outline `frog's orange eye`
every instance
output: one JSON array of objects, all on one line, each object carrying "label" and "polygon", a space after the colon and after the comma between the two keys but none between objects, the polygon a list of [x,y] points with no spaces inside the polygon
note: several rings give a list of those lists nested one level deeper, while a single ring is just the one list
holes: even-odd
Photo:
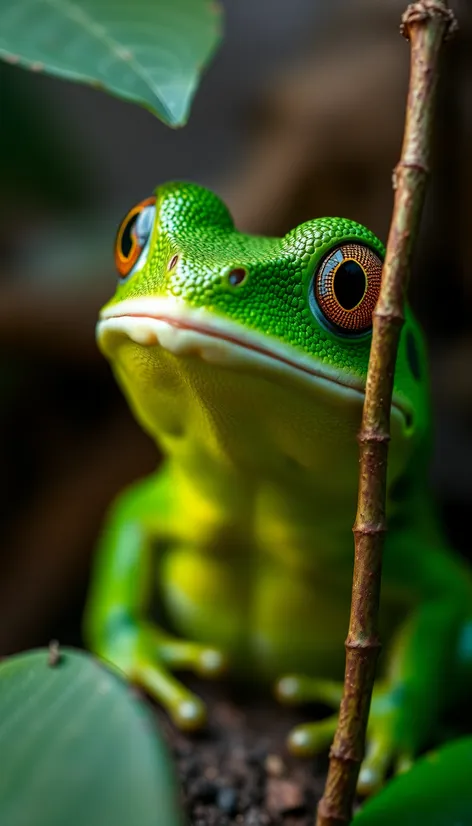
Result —
[{"label": "frog's orange eye", "polygon": [[372,314],[379,296],[381,281],[382,261],[369,247],[356,243],[346,243],[331,251],[322,263],[315,277],[313,287],[316,302],[324,317],[333,328],[346,333],[364,333],[372,327]]},{"label": "frog's orange eye", "polygon": [[115,262],[119,275],[123,278],[128,275],[136,264],[151,234],[154,215],[156,197],[152,196],[142,201],[130,210],[120,225],[116,238],[115,247]]}]

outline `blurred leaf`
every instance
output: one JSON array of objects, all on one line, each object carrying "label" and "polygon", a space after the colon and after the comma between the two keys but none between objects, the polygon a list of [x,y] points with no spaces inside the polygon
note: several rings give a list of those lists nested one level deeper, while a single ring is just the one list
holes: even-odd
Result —
[{"label": "blurred leaf", "polygon": [[0,774],[0,823],[10,826],[142,826],[182,826],[170,758],[147,708],[134,697],[129,686],[84,652],[64,648],[57,665],[48,665],[48,650],[38,650],[6,659],[0,666],[0,752],[2,756],[2,770]]},{"label": "blurred leaf", "polygon": [[183,125],[187,119],[191,101],[197,86],[199,74],[218,43],[220,34],[220,9],[215,0],[2,0],[0,12],[0,57],[36,71],[46,71],[64,78],[99,86],[118,96],[144,105],[170,126]]},{"label": "blurred leaf", "polygon": [[418,760],[410,771],[394,778],[377,794],[366,802],[353,821],[353,826],[424,826],[469,826],[472,822],[472,737],[463,737],[446,745]]}]

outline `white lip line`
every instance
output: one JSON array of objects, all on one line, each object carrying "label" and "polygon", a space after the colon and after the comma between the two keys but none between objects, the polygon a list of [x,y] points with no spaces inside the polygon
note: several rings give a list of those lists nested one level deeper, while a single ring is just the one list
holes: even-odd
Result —
[{"label": "white lip line", "polygon": [[[236,336],[225,335],[220,331],[207,326],[188,322],[181,319],[161,314],[152,315],[148,313],[130,312],[108,314],[100,319],[100,323],[115,319],[138,318],[151,321],[160,321],[178,329],[186,330],[234,344],[242,348],[258,353],[316,378],[321,379],[365,397],[364,387],[360,385],[356,386],[352,384],[344,383],[321,371],[317,371],[307,365],[306,366],[276,353],[272,350],[256,345],[251,345]],[[392,400],[392,406],[400,412],[408,425],[411,418],[411,414],[396,402]]]}]

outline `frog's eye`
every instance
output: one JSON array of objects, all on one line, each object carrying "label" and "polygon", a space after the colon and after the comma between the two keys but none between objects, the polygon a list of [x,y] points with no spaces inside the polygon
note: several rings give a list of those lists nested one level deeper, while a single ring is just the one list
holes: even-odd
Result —
[{"label": "frog's eye", "polygon": [[314,296],[317,305],[328,324],[343,333],[364,333],[372,327],[372,314],[379,296],[381,281],[382,261],[369,247],[356,243],[346,243],[331,251],[321,264],[314,278],[313,287]]},{"label": "frog's eye", "polygon": [[127,277],[138,261],[150,237],[154,218],[156,197],[153,196],[142,201],[131,209],[123,220],[118,230],[115,245],[115,262],[119,275],[123,278]]}]

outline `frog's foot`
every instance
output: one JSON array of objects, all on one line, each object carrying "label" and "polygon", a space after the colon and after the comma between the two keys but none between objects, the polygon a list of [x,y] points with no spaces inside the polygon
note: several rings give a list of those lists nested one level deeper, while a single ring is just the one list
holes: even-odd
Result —
[{"label": "frog's foot", "polygon": [[143,688],[148,694],[165,708],[174,722],[180,729],[189,731],[199,729],[206,723],[206,709],[204,703],[171,674],[172,669],[181,669],[190,670],[205,678],[219,677],[226,668],[226,659],[220,651],[198,643],[181,640],[173,637],[147,623],[135,623],[116,635],[111,644],[101,644],[97,653],[125,673],[130,680]]},{"label": "frog's foot", "polygon": [[[389,772],[399,773],[407,771],[413,763],[413,750],[405,747],[401,742],[399,725],[402,709],[392,687],[378,684],[375,689],[372,701],[367,732],[366,753],[362,763],[357,786],[358,794],[368,795],[377,791],[382,786]],[[336,710],[339,706],[343,690],[343,683],[310,678],[302,675],[291,675],[282,678],[276,685],[276,695],[281,702],[292,705],[310,702],[320,702]],[[297,756],[311,756],[327,749],[331,744],[337,726],[338,714],[336,713],[317,722],[299,725],[289,733],[287,744],[290,751]]]},{"label": "frog's foot", "polygon": [[309,702],[317,702],[325,704],[335,709],[339,708],[343,692],[343,683],[339,681],[333,681],[309,677],[305,675],[292,674],[283,677],[276,683],[275,690],[277,698],[280,702],[289,705],[298,705]]}]

